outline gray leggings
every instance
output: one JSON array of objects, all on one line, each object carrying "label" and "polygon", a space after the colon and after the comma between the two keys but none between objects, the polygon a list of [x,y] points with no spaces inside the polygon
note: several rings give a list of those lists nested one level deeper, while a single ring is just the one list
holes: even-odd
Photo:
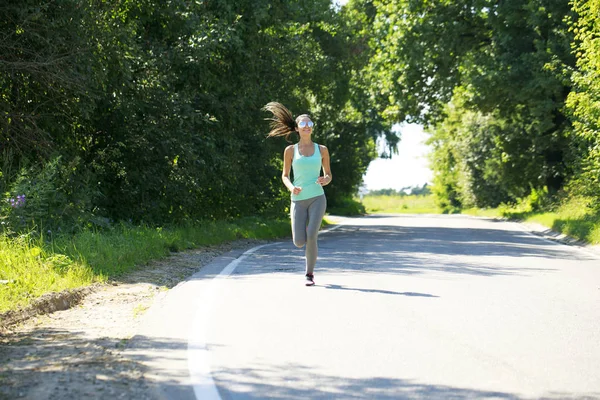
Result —
[{"label": "gray leggings", "polygon": [[319,196],[304,200],[291,201],[291,218],[293,241],[294,245],[300,248],[306,244],[306,274],[311,275],[313,274],[318,252],[317,238],[319,229],[326,210],[326,199],[325,195]]}]

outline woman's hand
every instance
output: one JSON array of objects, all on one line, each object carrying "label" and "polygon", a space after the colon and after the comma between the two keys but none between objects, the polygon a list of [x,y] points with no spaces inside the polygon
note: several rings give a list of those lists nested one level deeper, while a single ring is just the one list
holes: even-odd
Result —
[{"label": "woman's hand", "polygon": [[319,184],[322,186],[324,186],[330,183],[331,181],[331,176],[329,175],[324,175],[326,176],[322,176],[318,177],[317,182]]},{"label": "woman's hand", "polygon": [[300,187],[294,186],[292,192],[294,195],[298,195],[302,190],[302,188]]}]

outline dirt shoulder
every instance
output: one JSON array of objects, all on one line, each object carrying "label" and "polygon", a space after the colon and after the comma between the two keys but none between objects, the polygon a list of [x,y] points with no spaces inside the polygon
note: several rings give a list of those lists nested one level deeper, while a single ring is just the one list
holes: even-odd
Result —
[{"label": "dirt shoulder", "polygon": [[118,281],[94,286],[69,293],[57,294],[43,303],[50,313],[34,316],[20,315],[14,316],[22,322],[11,326],[0,334],[0,399],[89,399],[153,399],[153,393],[144,377],[146,371],[143,365],[126,357],[125,352],[129,339],[134,336],[146,310],[163,298],[170,289],[219,256],[235,249],[247,249],[266,242],[255,240],[240,240],[231,243],[175,254],[168,258],[140,268]]}]

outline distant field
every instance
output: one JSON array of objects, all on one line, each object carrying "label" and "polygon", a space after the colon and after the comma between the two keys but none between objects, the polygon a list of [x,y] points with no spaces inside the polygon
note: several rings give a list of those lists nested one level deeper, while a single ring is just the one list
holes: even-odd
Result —
[{"label": "distant field", "polygon": [[442,211],[435,205],[433,195],[411,195],[407,196],[387,195],[368,195],[363,197],[362,204],[365,206],[367,213],[439,213]]}]

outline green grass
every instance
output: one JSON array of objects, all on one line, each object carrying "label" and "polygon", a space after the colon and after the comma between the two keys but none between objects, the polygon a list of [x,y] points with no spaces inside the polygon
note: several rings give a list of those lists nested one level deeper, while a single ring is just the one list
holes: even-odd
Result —
[{"label": "green grass", "polygon": [[[209,222],[162,228],[140,227],[122,225],[103,232],[88,231],[72,236],[34,238],[31,234],[15,237],[0,236],[0,313],[27,305],[44,294],[80,287],[118,277],[152,260],[166,257],[173,251],[180,251],[242,238],[264,239],[288,236],[290,232],[289,220],[264,220],[257,218],[248,218],[230,222]],[[482,210],[478,209],[463,210],[464,214],[494,217],[502,217],[538,223],[573,237],[594,244],[600,244],[600,213],[588,207],[589,199],[578,198],[567,201],[552,211],[535,212],[519,206]],[[363,203],[368,213],[440,213],[431,196],[364,196]],[[331,223],[325,218],[324,225]]]},{"label": "green grass", "polygon": [[488,217],[496,217],[500,218],[504,217],[500,209],[499,208],[487,209],[469,208],[471,209],[462,209],[461,214],[477,216]]},{"label": "green grass", "polygon": [[415,213],[419,214],[426,213],[437,214],[441,212],[439,208],[435,204],[433,195],[420,196],[414,195],[401,196],[393,195],[368,195],[363,198],[362,202],[366,209],[367,213]]},{"label": "green grass", "polygon": [[89,266],[84,263],[76,261],[66,255],[52,252],[46,245],[43,239],[33,239],[26,234],[17,238],[9,238],[0,235],[0,282],[0,312],[14,309],[20,306],[28,304],[34,299],[46,293],[58,291],[88,285],[98,280]]},{"label": "green grass", "polygon": [[212,245],[243,238],[266,239],[286,236],[290,234],[289,220],[265,220],[257,218],[245,218],[232,222],[209,222],[164,228],[139,227],[122,225],[102,232],[85,231],[74,236],[48,237],[35,239],[30,235],[24,235],[17,238],[0,236],[0,308],[0,312],[16,309],[29,304],[35,299],[46,293],[81,287],[118,277],[150,261],[168,256],[170,252],[196,248],[203,245]]}]

